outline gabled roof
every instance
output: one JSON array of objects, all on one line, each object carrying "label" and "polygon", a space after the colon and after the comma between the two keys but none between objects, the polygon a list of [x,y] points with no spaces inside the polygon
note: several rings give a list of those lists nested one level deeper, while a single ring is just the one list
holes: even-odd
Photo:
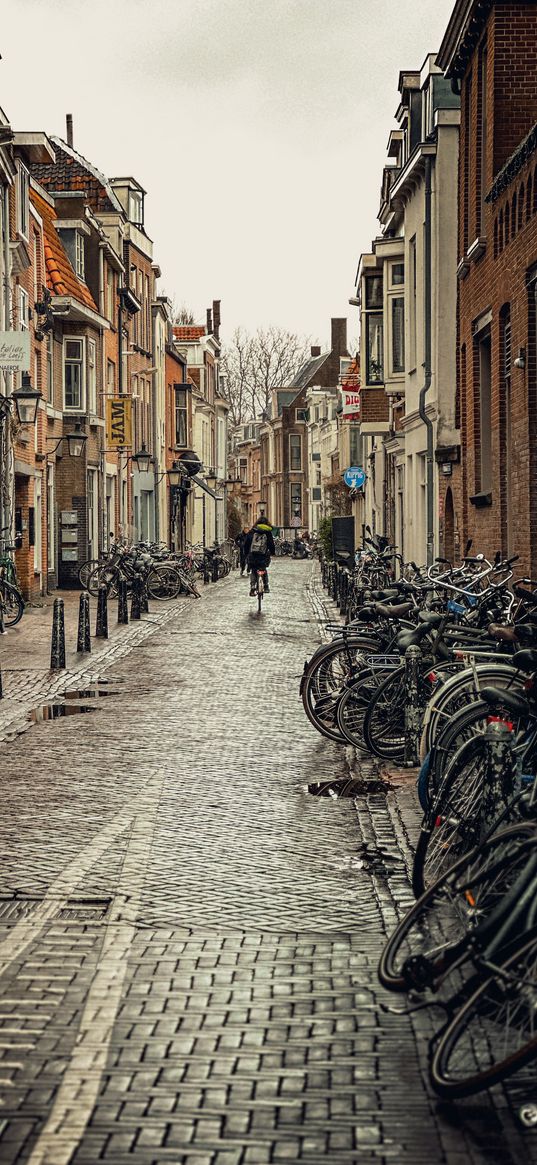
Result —
[{"label": "gabled roof", "polygon": [[174,339],[181,341],[196,341],[206,334],[206,328],[202,325],[175,325],[173,328]]},{"label": "gabled roof", "polygon": [[32,173],[43,187],[55,191],[80,191],[81,196],[86,195],[92,208],[98,212],[113,211],[125,216],[124,210],[107,177],[85,158],[60,138],[52,135],[51,140],[54,146],[56,161],[51,164],[36,164],[31,166]]},{"label": "gabled roof", "polygon": [[34,190],[30,189],[30,199],[43,221],[45,262],[46,270],[46,285],[53,295],[73,297],[98,314],[99,310],[86,284],[78,278],[72,266],[56,229],[55,223],[57,217],[54,210],[47,201]]},{"label": "gabled roof", "polygon": [[309,358],[302,366],[291,382],[291,387],[294,387],[297,391],[310,385],[313,381],[314,377],[319,370],[328,358],[331,353],[324,353],[319,356]]}]

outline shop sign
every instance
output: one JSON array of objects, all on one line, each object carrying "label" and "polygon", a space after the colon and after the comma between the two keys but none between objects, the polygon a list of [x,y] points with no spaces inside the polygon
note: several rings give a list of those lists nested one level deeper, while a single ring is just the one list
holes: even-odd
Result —
[{"label": "shop sign", "polygon": [[359,420],[361,413],[361,400],[359,387],[353,388],[341,387],[342,399],[342,417],[346,420]]},{"label": "shop sign", "polygon": [[106,401],[107,436],[107,445],[108,449],[130,448],[132,444],[132,401],[130,397],[123,396],[119,397],[108,397]]},{"label": "shop sign", "polygon": [[28,330],[19,331],[0,331],[0,371],[21,372],[30,370],[30,334]]}]

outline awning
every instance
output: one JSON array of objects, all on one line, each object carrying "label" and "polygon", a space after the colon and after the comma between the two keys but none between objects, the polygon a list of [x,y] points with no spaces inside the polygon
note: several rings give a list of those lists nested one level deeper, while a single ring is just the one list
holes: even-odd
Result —
[{"label": "awning", "polygon": [[215,500],[223,500],[223,495],[219,495],[214,491],[210,488],[204,479],[197,475],[192,475],[191,480],[210,496]]}]

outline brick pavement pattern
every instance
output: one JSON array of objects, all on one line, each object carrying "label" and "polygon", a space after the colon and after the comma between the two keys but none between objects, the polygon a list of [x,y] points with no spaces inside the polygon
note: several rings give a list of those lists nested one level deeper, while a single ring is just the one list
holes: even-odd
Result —
[{"label": "brick pavement pattern", "polygon": [[537,1161],[533,1134],[518,1127],[512,1111],[529,1080],[453,1108],[437,1104],[426,1089],[426,1039],[432,1029],[429,1018],[384,1015],[375,970],[385,933],[410,899],[406,867],[418,819],[414,791],[407,775],[394,776],[388,792],[379,791],[378,773],[363,763],[364,794],[355,801],[309,797],[306,784],[353,773],[352,754],[315,735],[296,696],[303,659],[320,640],[315,616],[320,600],[311,563],[275,563],[272,593],[260,618],[237,574],[205,592],[201,601],[170,610],[106,649],[88,671],[62,677],[63,692],[97,677],[108,682],[109,697],[80,697],[93,714],[34,724],[25,719],[28,693],[22,692],[18,718],[1,753],[0,882],[0,1164],[64,1165],[262,1165],[266,1162],[475,1165],[493,1160],[498,1165]]}]

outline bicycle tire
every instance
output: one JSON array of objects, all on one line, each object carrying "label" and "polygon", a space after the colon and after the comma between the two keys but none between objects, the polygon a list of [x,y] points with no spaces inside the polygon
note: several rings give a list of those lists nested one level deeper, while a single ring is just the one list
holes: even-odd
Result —
[{"label": "bicycle tire", "polygon": [[99,592],[99,587],[103,582],[106,586],[108,595],[114,597],[117,595],[117,586],[121,576],[118,568],[104,565],[99,565],[89,576],[87,584],[87,590],[93,597],[97,597]]},{"label": "bicycle tire", "polygon": [[[483,732],[490,716],[502,711],[501,699],[495,707],[481,700],[476,700],[468,707],[462,708],[451,720],[437,739],[436,743],[431,751],[430,774],[430,783],[429,788],[434,792],[439,789],[448,765],[453,756],[464,742],[479,732]],[[512,712],[506,714],[508,720],[515,720]]]},{"label": "bicycle tire", "polygon": [[364,739],[363,730],[364,720],[372,698],[385,677],[385,673],[377,670],[369,670],[365,675],[350,683],[341,694],[337,707],[337,724],[343,738],[364,754],[369,751]]},{"label": "bicycle tire", "polygon": [[495,791],[487,780],[485,742],[483,735],[477,735],[462,744],[448,768],[443,784],[424,819],[418,839],[413,864],[412,885],[415,896],[419,897],[440,875],[447,868],[472,848],[491,827],[503,807],[493,799]]},{"label": "bicycle tire", "polygon": [[[524,1012],[534,1012],[537,1001],[537,934],[522,935],[520,945],[499,965],[500,975],[496,972],[489,974],[466,1001],[443,1033],[433,1052],[429,1070],[431,1084],[437,1095],[446,1100],[460,1099],[489,1088],[510,1076],[537,1056],[537,1031],[523,1041],[519,1050],[506,1053],[507,1039],[496,1019],[487,1025],[496,1008],[501,1006],[502,996],[506,996],[503,976],[524,976]],[[492,1059],[495,1055],[493,1044],[499,1040],[499,1054],[488,1067],[462,1075],[458,1079],[449,1074],[449,1065],[458,1046],[473,1023],[476,1029],[470,1033],[471,1055],[476,1061],[479,1047]],[[509,999],[509,1008],[513,1016],[518,1012],[511,995]]]},{"label": "bicycle tire", "polygon": [[88,560],[82,564],[78,571],[78,579],[80,584],[83,589],[87,589],[87,585],[89,577],[93,571],[103,564],[97,560]]},{"label": "bicycle tire", "polygon": [[0,589],[2,597],[4,627],[13,627],[18,624],[24,613],[25,605],[24,600],[19,590],[9,583],[0,579]]},{"label": "bicycle tire", "polygon": [[176,598],[179,594],[181,589],[181,577],[179,571],[173,566],[165,564],[158,564],[151,567],[148,572],[146,580],[146,586],[149,597],[159,601]]},{"label": "bicycle tire", "polygon": [[[379,982],[388,990],[403,993],[416,987],[415,976],[440,975],[449,970],[449,948],[446,938],[450,926],[458,928],[459,934],[453,938],[452,947],[468,932],[474,920],[481,920],[485,911],[489,914],[497,899],[501,898],[527,860],[527,851],[521,849],[524,840],[537,845],[537,833],[534,824],[523,822],[506,828],[462,856],[427,889],[410,909],[391,934],[383,950],[378,969]],[[455,900],[451,919],[446,906],[449,902],[448,895]],[[429,968],[423,965],[408,962],[417,959],[429,959]],[[433,946],[434,961],[427,953],[426,946],[431,941]]]},{"label": "bicycle tire", "polygon": [[[422,755],[429,753],[445,723],[449,722],[457,711],[466,704],[470,693],[474,699],[480,695],[475,689],[474,672],[465,670],[449,677],[431,700],[422,738]],[[481,685],[489,684],[499,687],[509,686],[510,691],[523,689],[524,679],[514,666],[507,662],[503,664],[480,664],[475,669]]]},{"label": "bicycle tire", "polygon": [[197,598],[201,598],[201,592],[197,588],[192,580],[180,570],[177,571],[180,579],[182,588],[189,594]]},{"label": "bicycle tire", "polygon": [[[300,691],[305,713],[312,724],[322,735],[338,743],[346,743],[346,739],[337,725],[337,703],[343,690],[344,677],[348,674],[348,666],[342,667],[340,683],[334,683],[333,665],[341,651],[341,644],[336,651],[333,643],[328,645],[322,651],[316,652],[302,678]],[[361,641],[360,647],[365,650],[378,650],[378,644],[365,644]],[[324,667],[323,680],[320,681],[320,672]]]},{"label": "bicycle tire", "polygon": [[[405,707],[406,699],[405,676],[405,665],[389,673],[385,678],[372,699],[364,719],[364,741],[369,752],[381,758],[399,762],[404,760],[405,746]],[[429,664],[426,671],[418,675],[418,695],[420,708],[424,711],[432,693],[432,684],[426,677],[432,671]]]}]

